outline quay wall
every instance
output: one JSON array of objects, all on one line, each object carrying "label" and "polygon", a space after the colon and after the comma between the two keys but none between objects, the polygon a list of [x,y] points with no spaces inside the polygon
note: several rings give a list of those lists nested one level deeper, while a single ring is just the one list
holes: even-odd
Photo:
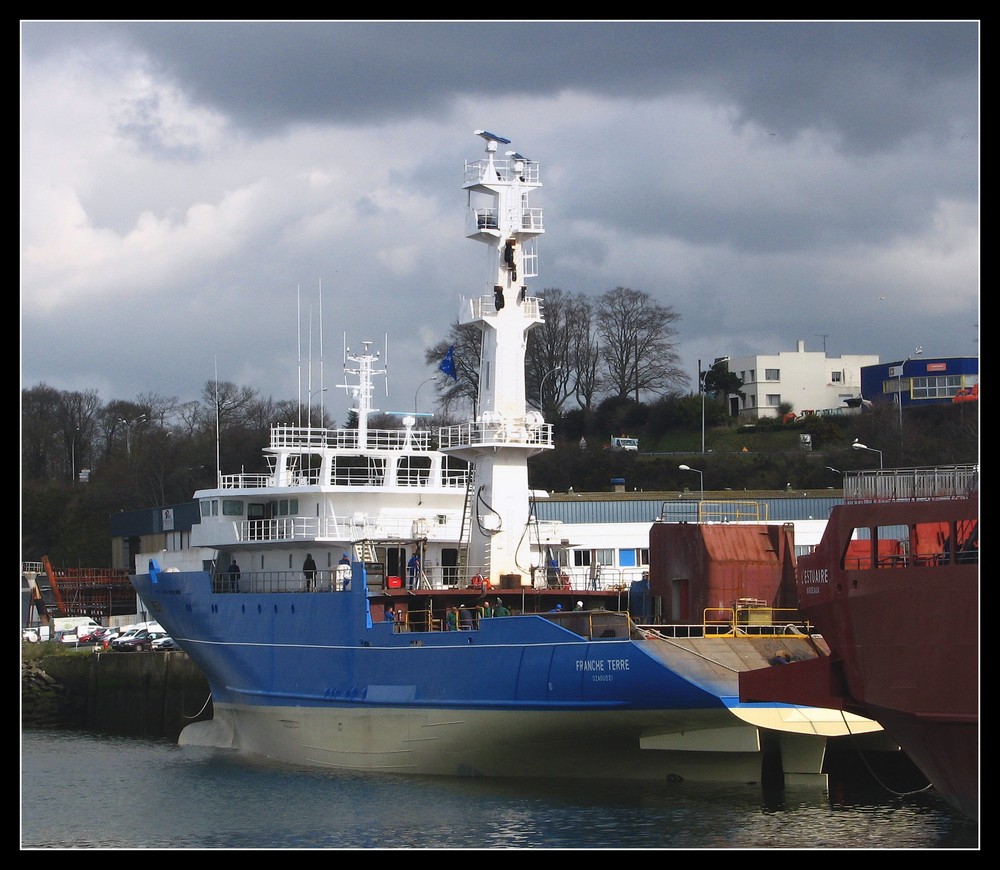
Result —
[{"label": "quay wall", "polygon": [[212,718],[213,710],[207,681],[200,670],[183,651],[119,653],[95,652],[91,654],[47,656],[32,662],[22,661],[21,721],[23,727],[83,729],[121,735],[176,740],[184,727],[192,722]]}]

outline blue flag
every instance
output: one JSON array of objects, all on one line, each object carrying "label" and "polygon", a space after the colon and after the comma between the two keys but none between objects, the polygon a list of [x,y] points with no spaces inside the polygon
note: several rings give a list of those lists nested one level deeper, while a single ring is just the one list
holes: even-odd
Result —
[{"label": "blue flag", "polygon": [[454,345],[452,345],[445,356],[441,361],[439,365],[440,371],[457,382],[457,376],[454,358]]}]

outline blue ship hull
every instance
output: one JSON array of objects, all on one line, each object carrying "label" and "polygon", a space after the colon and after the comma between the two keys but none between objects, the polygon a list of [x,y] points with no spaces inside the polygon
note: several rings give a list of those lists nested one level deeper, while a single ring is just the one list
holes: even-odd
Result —
[{"label": "blue ship hull", "polygon": [[[738,703],[738,668],[759,666],[768,649],[750,638],[668,640],[648,636],[623,613],[604,611],[483,618],[471,631],[410,631],[390,622],[373,621],[363,565],[355,565],[350,592],[224,592],[214,590],[209,572],[159,571],[154,562],[149,573],[131,578],[145,605],[203,671],[213,692],[214,720],[187,727],[180,741],[233,747],[291,762],[346,769],[454,775],[603,777],[637,779],[760,782],[764,755],[772,748],[781,754],[786,781],[826,784],[821,772],[826,741],[813,727],[763,728],[754,723],[801,718],[803,707]],[[799,655],[810,655],[805,638],[791,643]]]}]

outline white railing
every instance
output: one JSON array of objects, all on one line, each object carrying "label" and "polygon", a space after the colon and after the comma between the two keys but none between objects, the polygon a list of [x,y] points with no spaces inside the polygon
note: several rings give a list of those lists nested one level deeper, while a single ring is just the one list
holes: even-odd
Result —
[{"label": "white railing", "polygon": [[404,448],[416,452],[433,452],[432,435],[431,430],[369,429],[364,444],[360,439],[360,430],[351,428],[331,429],[314,427],[310,428],[279,424],[271,427],[270,436],[270,448],[280,450],[301,450],[306,453],[314,450],[331,449],[352,451],[363,450],[377,450],[398,451]]},{"label": "white railing", "polygon": [[[487,159],[465,162],[464,184],[484,182],[488,183],[500,181],[509,181],[513,180],[514,161],[504,158],[495,158],[491,161]],[[524,182],[534,184],[540,183],[540,163],[533,161],[523,161],[522,171],[519,177]],[[492,175],[490,168],[492,164]]]},{"label": "white railing", "polygon": [[885,469],[846,473],[844,480],[844,502],[857,503],[960,499],[965,498],[979,489],[978,465],[902,469]]},{"label": "white railing", "polygon": [[[563,569],[560,583],[548,586],[541,570],[537,570],[533,587],[530,576],[523,575],[521,585],[506,588],[482,580],[489,575],[486,566],[426,566],[422,570],[413,588],[427,590],[449,590],[480,589],[484,592],[501,596],[536,589],[557,589],[570,594],[598,591],[628,593],[633,580],[643,579],[643,569],[615,569],[603,568],[596,581],[591,577],[589,569]],[[306,591],[305,576],[301,570],[275,571],[244,571],[239,578],[238,592],[275,592]],[[317,569],[314,591],[336,592],[349,590],[351,571],[347,566]],[[406,589],[411,582],[404,569],[400,575],[369,575],[377,582],[381,579],[380,588],[393,589]],[[230,577],[223,572],[213,578],[214,590],[218,592],[237,592]]]},{"label": "white railing", "polygon": [[466,446],[491,446],[514,445],[552,446],[552,424],[540,423],[536,420],[525,417],[516,417],[507,419],[490,421],[477,421],[450,427],[442,427],[439,431],[440,445],[442,449]]},{"label": "white railing", "polygon": [[540,208],[526,208],[521,210],[521,228],[525,230],[535,231],[539,232],[543,230],[543,210]]},{"label": "white railing", "polygon": [[[282,486],[293,487],[307,487],[321,485],[344,486],[382,486],[385,482],[385,472],[379,467],[363,467],[339,465],[334,463],[329,481],[321,480],[321,468],[305,469],[288,476]],[[468,471],[458,469],[443,469],[440,484],[432,483],[430,469],[417,468],[397,473],[396,485],[403,488],[414,487],[440,486],[447,489],[465,489],[468,484]],[[273,487],[277,485],[276,475],[256,474],[232,474],[220,476],[221,489],[243,489]]]},{"label": "white railing", "polygon": [[[467,300],[468,307],[463,322],[468,322],[493,317],[497,314],[494,298],[492,294],[480,296]],[[541,315],[541,298],[528,296],[520,303],[524,317],[531,319],[539,319]]]},{"label": "white railing", "polygon": [[[262,542],[326,542],[399,539],[409,541],[415,537],[413,517],[334,517],[283,517],[261,520],[242,520],[234,523],[236,540],[241,543]],[[460,518],[448,519],[444,522],[428,522],[421,532],[429,541],[445,540],[455,540],[460,536],[461,526]]]}]

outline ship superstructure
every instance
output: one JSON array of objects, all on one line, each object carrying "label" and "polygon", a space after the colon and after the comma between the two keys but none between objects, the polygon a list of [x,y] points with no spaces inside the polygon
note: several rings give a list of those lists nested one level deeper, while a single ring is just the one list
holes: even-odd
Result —
[{"label": "ship superstructure", "polygon": [[541,187],[539,164],[512,150],[499,157],[497,147],[511,141],[487,131],[476,131],[485,140],[486,158],[466,163],[464,188],[468,193],[467,237],[487,246],[487,286],[463,304],[459,322],[479,325],[482,335],[479,389],[475,418],[465,425],[441,429],[441,451],[468,460],[475,468],[474,495],[470,512],[469,558],[473,564],[482,565],[492,585],[532,585],[532,567],[539,563],[530,550],[527,460],[530,456],[553,447],[551,424],[546,424],[540,412],[527,407],[525,392],[525,348],[529,329],[543,322],[541,298],[529,295],[527,279],[537,274],[536,240],[544,231],[541,209],[529,206],[530,194]]}]

